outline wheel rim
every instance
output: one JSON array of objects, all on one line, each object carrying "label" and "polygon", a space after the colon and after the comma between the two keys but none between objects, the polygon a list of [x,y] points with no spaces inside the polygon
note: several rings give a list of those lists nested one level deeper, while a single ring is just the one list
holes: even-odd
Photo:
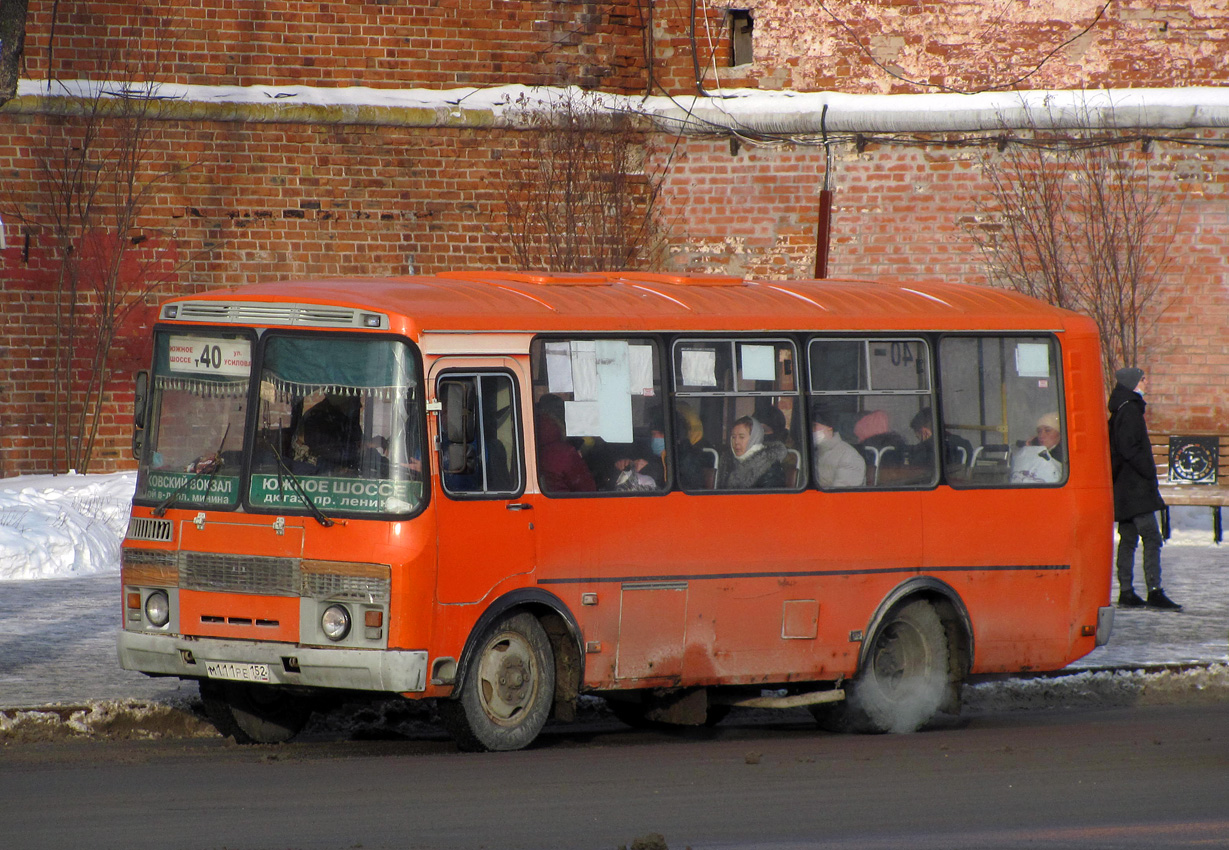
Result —
[{"label": "wheel rim", "polygon": [[538,679],[533,649],[519,634],[503,633],[495,637],[485,648],[478,670],[478,692],[483,711],[494,722],[503,726],[514,726],[521,722],[536,698]]},{"label": "wheel rim", "polygon": [[918,630],[906,622],[898,621],[888,627],[876,645],[872,668],[876,679],[885,694],[894,699],[902,698],[914,691],[928,668],[927,661],[928,654],[924,638]]}]

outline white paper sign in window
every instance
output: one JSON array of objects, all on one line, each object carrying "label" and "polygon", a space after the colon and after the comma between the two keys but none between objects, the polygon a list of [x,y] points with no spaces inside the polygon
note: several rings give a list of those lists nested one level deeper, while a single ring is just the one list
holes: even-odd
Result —
[{"label": "white paper sign in window", "polygon": [[775,346],[769,345],[750,345],[744,344],[739,346],[742,379],[748,381],[775,381]]},{"label": "white paper sign in window", "polygon": [[596,358],[599,383],[599,395],[598,400],[601,410],[601,429],[599,435],[608,442],[629,443],[633,438],[633,429],[630,385],[629,346],[625,341],[603,340],[596,343]]},{"label": "white paper sign in window", "polygon": [[1050,376],[1049,345],[1045,343],[1018,343],[1015,352],[1017,374],[1021,377],[1046,378]]},{"label": "white paper sign in window", "polygon": [[553,393],[571,393],[573,389],[571,354],[571,348],[568,342],[549,342],[544,345],[549,389]]},{"label": "white paper sign in window", "polygon": [[571,342],[571,360],[573,395],[574,401],[597,401],[599,394],[599,382],[597,368],[597,354],[595,341],[583,340]]},{"label": "white paper sign in window", "polygon": [[630,391],[633,395],[650,396],[654,394],[653,347],[648,345],[629,345]]},{"label": "white paper sign in window", "polygon": [[568,437],[600,436],[601,426],[601,405],[597,402],[574,402],[570,401],[565,403],[565,430]]},{"label": "white paper sign in window", "polygon": [[682,349],[681,354],[681,362],[682,382],[685,386],[696,387],[717,387],[716,370],[716,352],[710,349]]}]

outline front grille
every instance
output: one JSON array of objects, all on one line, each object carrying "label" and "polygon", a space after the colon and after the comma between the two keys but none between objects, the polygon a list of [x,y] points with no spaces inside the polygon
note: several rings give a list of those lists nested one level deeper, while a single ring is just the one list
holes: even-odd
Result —
[{"label": "front grille", "polygon": [[180,573],[180,586],[185,589],[207,591],[220,591],[255,594],[291,596],[298,595],[298,564],[297,559],[185,552]]},{"label": "front grille", "polygon": [[390,598],[390,579],[315,573],[303,573],[302,578],[302,596],[311,598],[386,604]]},{"label": "front grille", "polygon": [[170,542],[173,538],[173,525],[171,520],[151,518],[132,517],[126,534],[127,539],[160,542]]},{"label": "front grille", "polygon": [[126,548],[121,551],[121,562],[123,567],[138,566],[172,567],[176,565],[178,553],[172,550],[161,550]]}]

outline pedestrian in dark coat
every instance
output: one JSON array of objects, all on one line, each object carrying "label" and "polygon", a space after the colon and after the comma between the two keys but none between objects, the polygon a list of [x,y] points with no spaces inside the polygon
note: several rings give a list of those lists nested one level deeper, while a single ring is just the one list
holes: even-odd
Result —
[{"label": "pedestrian in dark coat", "polygon": [[[1166,508],[1159,490],[1158,476],[1145,420],[1146,404],[1143,397],[1147,382],[1143,370],[1127,366],[1114,373],[1117,381],[1108,401],[1110,446],[1115,516],[1119,534],[1116,565],[1120,591],[1118,607],[1148,607],[1163,610],[1178,610],[1182,608],[1164,594],[1161,585],[1160,551],[1163,542],[1154,512]],[[1143,540],[1143,570],[1148,592],[1146,601],[1138,596],[1133,587],[1134,556],[1139,539]]]}]

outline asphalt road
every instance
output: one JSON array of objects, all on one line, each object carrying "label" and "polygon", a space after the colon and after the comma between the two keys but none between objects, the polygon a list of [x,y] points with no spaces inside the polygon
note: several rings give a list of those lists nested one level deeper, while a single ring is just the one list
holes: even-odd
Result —
[{"label": "asphalt road", "polygon": [[146,848],[330,848],[462,848],[610,850],[658,832],[671,850],[731,848],[970,848],[1005,847],[1084,848],[1229,847],[1229,704],[1220,704],[984,714],[909,736],[844,736],[821,733],[795,713],[775,722],[734,717],[715,730],[685,734],[629,730],[605,719],[548,730],[534,749],[506,754],[460,754],[446,737],[427,735],[411,740],[320,740],[275,747],[241,747],[217,738],[149,741],[68,741],[0,748],[0,847],[16,850],[75,847],[139,849]]}]

